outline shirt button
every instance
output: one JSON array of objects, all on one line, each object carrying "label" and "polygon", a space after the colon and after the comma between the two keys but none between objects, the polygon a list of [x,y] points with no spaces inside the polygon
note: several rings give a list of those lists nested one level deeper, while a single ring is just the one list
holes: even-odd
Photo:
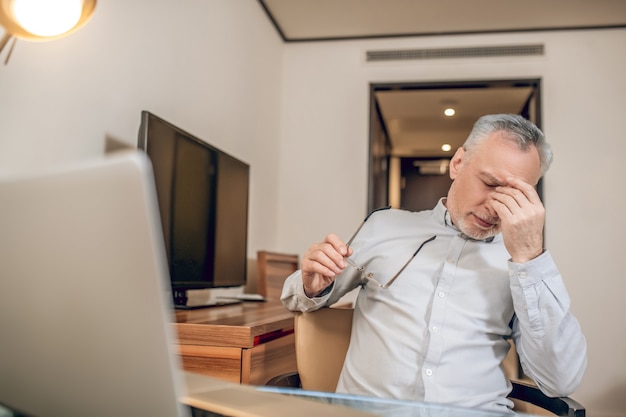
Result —
[{"label": "shirt button", "polygon": [[448,263],[453,264],[455,263],[455,260],[452,258],[448,258],[447,261]]},{"label": "shirt button", "polygon": [[445,293],[442,291],[441,290],[438,294],[438,295],[440,298],[444,298],[445,297]]},{"label": "shirt button", "polygon": [[520,272],[519,275],[520,278],[525,278],[527,277],[527,273],[525,272]]},{"label": "shirt button", "polygon": [[434,333],[438,333],[439,332],[439,328],[437,326],[433,326],[432,329],[432,330]]},{"label": "shirt button", "polygon": [[432,376],[433,372],[432,369],[427,369],[426,368],[425,373],[427,376]]}]

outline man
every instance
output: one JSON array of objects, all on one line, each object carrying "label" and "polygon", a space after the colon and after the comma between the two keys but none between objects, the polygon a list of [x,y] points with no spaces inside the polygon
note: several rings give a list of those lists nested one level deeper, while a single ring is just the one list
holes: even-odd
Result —
[{"label": "man", "polygon": [[514,339],[523,369],[548,396],[569,396],[580,383],[587,363],[586,344],[578,323],[569,310],[570,300],[560,274],[550,254],[543,246],[544,208],[534,188],[551,163],[552,153],[541,132],[534,124],[517,115],[490,115],[479,118],[462,148],[457,150],[450,163],[450,176],[453,181],[446,198],[441,199],[433,210],[414,212],[391,209],[374,211],[347,244],[334,234],[329,234],[323,242],[311,246],[303,256],[302,269],[288,278],[283,289],[282,302],[291,311],[311,311],[333,304],[349,291],[361,286],[355,305],[351,342],[337,388],[339,392],[431,402],[437,402],[502,411],[512,408],[512,402],[506,398],[511,388],[500,365],[509,348],[508,339]]}]

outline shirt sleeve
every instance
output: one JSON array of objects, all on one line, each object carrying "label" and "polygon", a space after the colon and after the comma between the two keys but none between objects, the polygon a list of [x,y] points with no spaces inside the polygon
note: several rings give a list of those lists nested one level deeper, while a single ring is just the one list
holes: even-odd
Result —
[{"label": "shirt sleeve", "polygon": [[281,297],[281,301],[288,310],[293,311],[307,312],[330,306],[337,302],[339,299],[359,285],[358,274],[350,273],[352,268],[347,268],[343,273],[337,276],[337,279],[320,294],[315,297],[309,297],[305,294],[302,279],[302,272],[299,270],[290,275],[285,281]]},{"label": "shirt sleeve", "polygon": [[516,345],[523,371],[536,382],[538,386],[546,395],[554,397],[571,395],[580,383],[587,365],[587,347],[579,323],[570,311],[570,299],[561,276],[549,252],[545,251],[542,255],[526,263],[509,262],[510,283],[515,312],[512,328],[512,336]]}]

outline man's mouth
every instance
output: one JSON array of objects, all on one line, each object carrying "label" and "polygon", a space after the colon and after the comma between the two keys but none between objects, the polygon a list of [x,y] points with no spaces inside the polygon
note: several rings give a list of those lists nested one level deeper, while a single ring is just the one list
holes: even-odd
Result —
[{"label": "man's mouth", "polygon": [[485,229],[489,229],[495,226],[497,221],[498,220],[492,219],[484,219],[476,215],[474,215],[476,222],[476,223],[480,228]]}]

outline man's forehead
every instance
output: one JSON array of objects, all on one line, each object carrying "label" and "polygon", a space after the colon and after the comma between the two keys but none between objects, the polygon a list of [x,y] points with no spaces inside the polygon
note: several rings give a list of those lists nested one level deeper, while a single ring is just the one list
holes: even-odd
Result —
[{"label": "man's forehead", "polygon": [[514,177],[533,185],[537,185],[540,175],[540,159],[539,152],[535,146],[525,150],[520,149],[515,142],[507,139],[503,139],[501,135],[497,133],[492,135],[479,144],[471,153],[470,159],[480,175],[498,185],[506,185],[508,177]]}]

